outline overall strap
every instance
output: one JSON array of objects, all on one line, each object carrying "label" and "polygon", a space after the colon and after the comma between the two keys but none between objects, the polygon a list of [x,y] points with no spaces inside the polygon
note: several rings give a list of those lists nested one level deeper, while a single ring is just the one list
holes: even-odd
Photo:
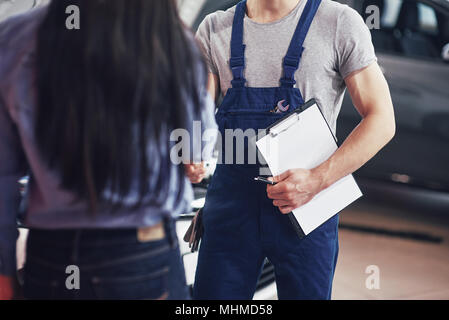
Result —
[{"label": "overall strap", "polygon": [[295,72],[298,70],[304,49],[303,45],[308,32],[310,28],[312,22],[321,3],[321,0],[307,0],[307,4],[301,17],[298,24],[291,43],[283,62],[284,76],[280,81],[282,87],[287,87],[292,88],[296,83],[295,78]]},{"label": "overall strap", "polygon": [[246,11],[246,0],[242,0],[237,6],[235,12],[233,25],[232,29],[231,48],[231,52],[230,67],[232,71],[233,76],[232,85],[234,88],[239,87],[244,87],[246,80],[244,77],[245,59],[245,45],[243,44],[244,22]]}]

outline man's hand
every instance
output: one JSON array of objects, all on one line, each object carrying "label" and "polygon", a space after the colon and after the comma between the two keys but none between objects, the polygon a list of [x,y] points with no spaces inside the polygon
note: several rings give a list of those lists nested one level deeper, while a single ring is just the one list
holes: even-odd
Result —
[{"label": "man's hand", "polygon": [[185,171],[187,176],[191,182],[192,183],[197,184],[195,183],[200,183],[204,178],[206,174],[206,170],[204,166],[204,162],[197,164],[188,164],[184,165],[185,167]]},{"label": "man's hand", "polygon": [[267,193],[269,198],[273,200],[273,205],[279,207],[279,209],[283,214],[287,214],[311,201],[317,194],[326,188],[326,185],[324,177],[318,170],[295,169],[293,170],[289,170],[279,176],[273,178],[273,181],[278,183],[273,186],[267,186]]},{"label": "man's hand", "polygon": [[387,82],[376,62],[363,69],[355,72],[348,76],[345,80],[355,106],[363,118],[361,122],[348,137],[337,151],[326,161],[317,167],[311,170],[298,169],[289,171],[274,179],[278,184],[267,188],[269,198],[274,200],[274,205],[279,207],[282,213],[288,213],[308,203],[317,194],[342,178],[356,171],[369,160],[391,140],[395,133],[395,126],[394,111]]}]

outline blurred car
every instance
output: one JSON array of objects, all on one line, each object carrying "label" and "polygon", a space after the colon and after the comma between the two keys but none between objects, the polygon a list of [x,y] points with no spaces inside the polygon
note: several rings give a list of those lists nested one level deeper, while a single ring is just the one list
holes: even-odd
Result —
[{"label": "blurred car", "polygon": [[[394,182],[411,186],[449,193],[449,0],[375,0],[357,1],[345,1],[367,18],[366,10],[369,5],[376,5],[380,10],[380,29],[372,29],[372,37],[380,65],[389,83],[396,114],[397,131],[395,139],[373,159],[358,171],[357,175],[361,177]],[[338,124],[338,137],[342,142],[359,121],[360,117],[352,104],[348,93],[344,100]]]},{"label": "blurred car", "polygon": [[[449,198],[449,0],[338,0],[356,9],[366,20],[373,12],[369,6],[373,5],[379,8],[380,28],[370,30],[380,65],[389,83],[393,102],[395,107],[397,124],[397,134],[393,141],[374,158],[355,174],[359,178],[404,185],[441,192]],[[353,105],[350,97],[347,92],[338,121],[337,134],[339,141],[343,141],[362,119]],[[239,2],[238,0],[200,0],[203,4],[192,23],[192,27],[195,31],[206,15],[217,10],[225,10]]]}]

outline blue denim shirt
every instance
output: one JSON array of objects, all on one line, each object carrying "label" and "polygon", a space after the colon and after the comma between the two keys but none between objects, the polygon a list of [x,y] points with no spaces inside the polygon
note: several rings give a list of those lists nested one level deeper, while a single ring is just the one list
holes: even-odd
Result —
[{"label": "blue denim shirt", "polygon": [[[33,124],[36,96],[33,78],[35,68],[33,58],[36,42],[37,28],[45,16],[47,7],[43,7],[12,18],[0,24],[0,274],[13,275],[16,267],[15,249],[17,236],[17,214],[21,198],[17,181],[28,173],[32,177],[29,182],[28,201],[24,222],[27,227],[46,229],[95,228],[121,228],[153,225],[161,221],[164,216],[175,216],[190,209],[190,203],[193,197],[191,185],[186,178],[179,182],[174,173],[169,180],[171,193],[163,207],[143,206],[137,210],[124,209],[111,215],[106,209],[101,210],[93,217],[88,212],[87,200],[73,203],[75,195],[60,187],[60,175],[46,165],[36,147]],[[214,104],[205,88],[197,88],[201,92],[203,112],[200,120],[202,130],[215,129]],[[180,203],[175,201],[175,196],[181,185],[185,184],[184,201]],[[204,159],[209,155],[193,154],[195,160]],[[186,96],[186,108],[192,109],[192,104]],[[136,193],[131,193],[128,198],[131,203],[136,197]],[[207,143],[214,144],[216,139],[212,136]],[[201,152],[206,146],[202,145],[199,149],[191,148]],[[175,173],[176,167],[172,163],[171,170]],[[193,127],[187,129],[192,134]],[[151,145],[147,151],[151,152]],[[207,147],[212,152],[213,148]]]}]

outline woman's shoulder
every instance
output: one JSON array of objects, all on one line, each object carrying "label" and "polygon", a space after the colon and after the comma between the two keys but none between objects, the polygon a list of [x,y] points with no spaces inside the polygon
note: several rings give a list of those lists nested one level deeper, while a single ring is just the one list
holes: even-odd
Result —
[{"label": "woman's shoulder", "polygon": [[27,54],[34,49],[35,41],[37,35],[37,31],[40,24],[45,16],[49,6],[46,5],[18,15],[13,16],[0,23],[0,79],[6,79],[11,70],[15,68],[25,54]]},{"label": "woman's shoulder", "polygon": [[24,13],[12,16],[4,21],[0,23],[0,40],[2,44],[1,49],[7,48],[3,44],[9,45],[14,44],[18,44],[25,39],[24,37],[30,36],[35,33],[40,23],[45,16],[48,10],[48,4],[31,10]]}]

